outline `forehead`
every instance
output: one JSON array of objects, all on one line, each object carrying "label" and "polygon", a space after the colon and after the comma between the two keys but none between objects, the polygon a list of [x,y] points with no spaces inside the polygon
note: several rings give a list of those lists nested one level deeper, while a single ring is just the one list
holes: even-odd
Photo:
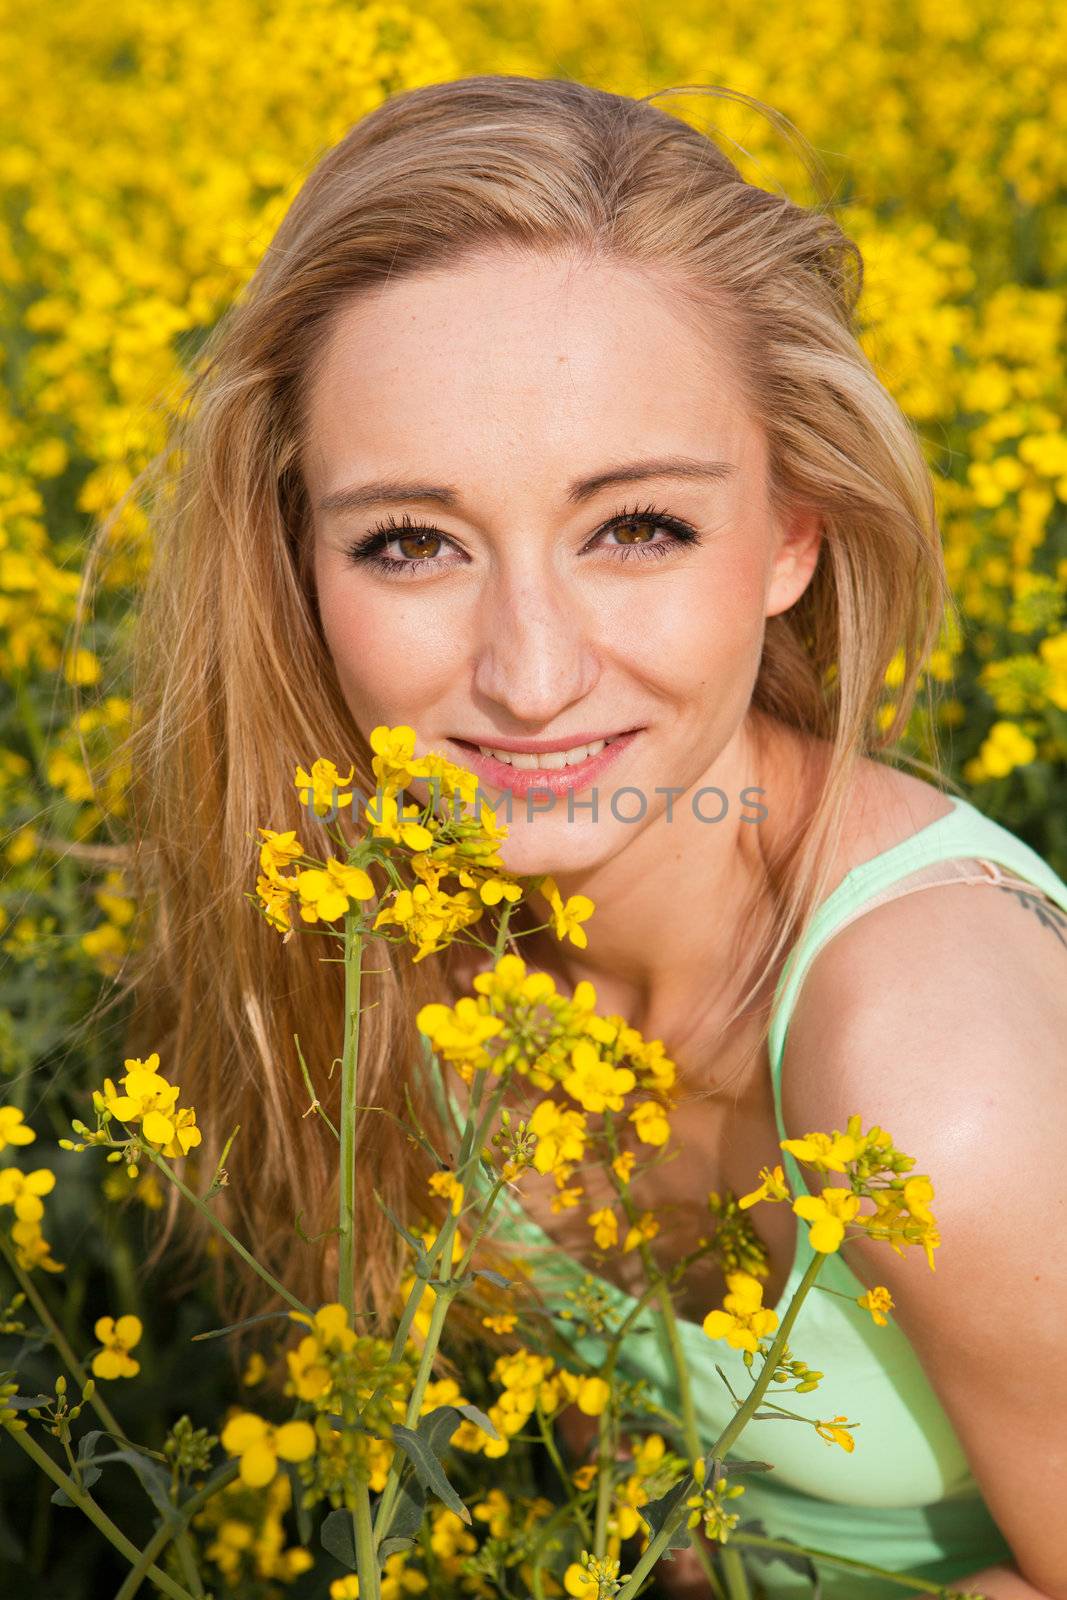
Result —
[{"label": "forehead", "polygon": [[628,449],[647,453],[650,446],[706,452],[709,441],[736,460],[748,446],[726,330],[698,315],[671,280],[620,263],[543,257],[502,250],[448,268],[401,278],[361,295],[336,315],[307,387],[305,464],[325,490],[338,485],[332,479],[361,464],[386,470],[415,466],[460,472],[485,463],[487,450],[512,459],[565,454],[569,477],[576,447],[600,462]]}]

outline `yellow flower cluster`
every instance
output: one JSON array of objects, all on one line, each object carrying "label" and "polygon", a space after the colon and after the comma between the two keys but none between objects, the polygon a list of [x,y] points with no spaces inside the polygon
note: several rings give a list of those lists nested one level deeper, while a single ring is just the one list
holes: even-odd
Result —
[{"label": "yellow flower cluster", "polygon": [[501,1437],[495,1439],[472,1421],[463,1421],[452,1437],[455,1446],[493,1459],[508,1453],[510,1438],[523,1429],[539,1403],[546,1416],[550,1418],[565,1405],[575,1403],[586,1416],[599,1416],[610,1399],[610,1389],[605,1380],[595,1375],[581,1375],[557,1367],[553,1358],[522,1348],[497,1357],[489,1377],[501,1386],[501,1392],[486,1413]]},{"label": "yellow flower cluster", "polygon": [[[590,1118],[618,1113],[631,1125],[638,1143],[661,1148],[671,1134],[667,1114],[676,1071],[659,1040],[647,1041],[619,1016],[604,1017],[595,1012],[596,993],[589,981],[580,982],[570,1000],[559,994],[549,974],[530,972],[520,957],[506,953],[489,972],[474,977],[475,996],[463,996],[452,1006],[432,1002],[421,1008],[415,1021],[440,1058],[452,1065],[468,1085],[478,1070],[519,1072],[542,1089],[560,1088],[575,1104],[568,1107],[550,1098],[538,1102],[523,1126],[524,1134],[513,1136],[503,1174],[510,1181],[528,1164],[553,1178],[557,1191],[553,1209],[576,1206],[585,1188],[569,1182],[576,1168],[588,1158],[590,1144],[607,1136],[590,1128]],[[611,1206],[600,1206],[587,1215],[598,1249],[609,1250],[619,1243],[619,1217]],[[626,1253],[657,1234],[658,1224],[647,1211],[627,1227],[622,1248]],[[636,1156],[625,1150],[612,1157],[610,1165],[621,1187],[629,1184]],[[431,1181],[440,1188],[449,1181],[440,1175]],[[536,1140],[531,1158],[525,1136]]]},{"label": "yellow flower cluster", "polygon": [[176,1106],[181,1090],[157,1072],[160,1059],[157,1052],[152,1052],[146,1061],[135,1058],[125,1060],[127,1071],[122,1080],[121,1094],[110,1078],[105,1079],[103,1093],[94,1092],[94,1101],[107,1117],[113,1117],[130,1127],[137,1127],[145,1142],[170,1159],[180,1159],[202,1142],[194,1108]]},{"label": "yellow flower cluster", "polygon": [[[364,808],[367,831],[359,851],[365,865],[330,858],[321,865],[312,863],[294,830],[281,832],[262,827],[256,894],[259,906],[272,926],[290,938],[294,904],[303,922],[334,921],[357,903],[373,900],[377,892],[367,867],[390,856],[393,867],[387,901],[377,910],[372,929],[398,926],[416,949],[415,962],[443,949],[461,930],[479,920],[487,906],[520,898],[522,887],[504,868],[498,851],[507,831],[498,829],[492,808],[480,801],[476,776],[435,753],[416,758],[414,729],[380,725],[369,736],[377,791]],[[297,766],[295,784],[302,803],[319,816],[351,806],[354,766],[342,777],[332,761],[320,757],[309,770]],[[432,798],[424,808],[401,804],[400,792],[416,778],[428,782]],[[412,881],[396,887],[397,870],[407,867]],[[287,870],[300,859],[308,863],[294,873]]]},{"label": "yellow flower cluster", "polygon": [[[294,830],[281,832],[261,827],[259,831],[263,838],[259,853],[260,876],[256,879],[258,903],[269,923],[288,938],[292,932],[292,910],[294,903],[298,906],[301,920],[309,924],[335,920],[348,912],[352,903],[370,900],[376,895],[373,881],[363,868],[330,857],[322,866],[307,866],[288,876],[285,870],[298,860],[309,859]],[[322,760],[314,763],[312,780],[301,766],[297,768],[297,787],[313,781],[313,790],[302,789],[301,794],[314,793],[319,798],[319,786],[331,776],[338,781],[332,762]],[[340,797],[351,805],[352,795]]]},{"label": "yellow flower cluster", "polygon": [[[805,1194],[791,1200],[794,1213],[810,1224],[809,1241],[813,1250],[831,1254],[841,1247],[849,1223],[866,1231],[871,1238],[887,1239],[899,1255],[910,1245],[923,1247],[930,1267],[934,1271],[933,1250],[941,1244],[936,1221],[928,1206],[935,1193],[929,1178],[921,1175],[905,1176],[915,1161],[895,1148],[891,1134],[875,1124],[864,1135],[859,1114],[850,1117],[846,1131],[812,1132],[799,1139],[781,1140],[781,1148],[819,1172],[848,1174],[851,1187],[825,1186],[819,1196]],[[761,1186],[736,1202],[743,1209],[762,1201],[789,1201],[792,1197],[780,1165],[771,1170],[761,1169]],[[889,1307],[881,1298],[876,1303],[859,1300],[877,1321],[885,1321],[883,1314]],[[860,1214],[860,1204],[865,1196],[874,1203],[874,1213]],[[871,1181],[880,1178],[889,1180],[877,1186]]]},{"label": "yellow flower cluster", "polygon": [[193,1518],[194,1527],[210,1536],[204,1554],[216,1565],[227,1589],[237,1592],[273,1581],[290,1583],[314,1565],[313,1553],[301,1546],[286,1546],[286,1518],[292,1506],[292,1491],[289,1477],[284,1473],[274,1476],[265,1489],[249,1489],[241,1477],[211,1496],[203,1510]]},{"label": "yellow flower cluster", "polygon": [[[65,1264],[55,1261],[51,1254],[51,1247],[40,1226],[44,1215],[43,1197],[54,1190],[56,1176],[49,1168],[40,1168],[26,1173],[14,1165],[0,1169],[0,1206],[12,1206],[15,1218],[10,1235],[17,1263],[26,1272],[38,1267],[54,1273],[63,1270]],[[35,1141],[36,1131],[25,1123],[23,1110],[15,1105],[0,1106],[0,1151],[8,1147],[23,1147]]]}]

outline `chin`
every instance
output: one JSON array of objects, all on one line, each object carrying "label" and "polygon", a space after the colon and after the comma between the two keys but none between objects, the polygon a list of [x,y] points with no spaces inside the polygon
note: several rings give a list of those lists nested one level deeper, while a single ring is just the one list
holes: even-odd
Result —
[{"label": "chin", "polygon": [[582,873],[592,870],[611,854],[611,847],[601,830],[561,827],[539,828],[536,824],[532,827],[513,828],[499,851],[505,869],[514,876],[527,877],[546,874],[554,876]]}]

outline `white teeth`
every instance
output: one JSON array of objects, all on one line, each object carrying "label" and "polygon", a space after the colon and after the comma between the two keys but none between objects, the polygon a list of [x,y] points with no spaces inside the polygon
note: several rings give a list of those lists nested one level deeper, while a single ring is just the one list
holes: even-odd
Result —
[{"label": "white teeth", "polygon": [[548,752],[539,756],[482,746],[477,747],[483,755],[488,755],[519,770],[556,770],[575,765],[600,753],[609,741],[601,739],[585,745],[577,746],[565,751]]}]

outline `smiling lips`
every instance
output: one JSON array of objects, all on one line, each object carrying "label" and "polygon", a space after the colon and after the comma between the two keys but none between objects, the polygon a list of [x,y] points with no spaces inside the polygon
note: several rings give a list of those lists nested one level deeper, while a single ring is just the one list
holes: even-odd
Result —
[{"label": "smiling lips", "polygon": [[507,746],[489,746],[458,739],[453,740],[463,751],[463,764],[494,789],[509,789],[520,797],[535,789],[557,795],[585,787],[622,753],[640,731],[635,729],[622,734],[590,739],[563,747],[549,740],[514,740]]}]

